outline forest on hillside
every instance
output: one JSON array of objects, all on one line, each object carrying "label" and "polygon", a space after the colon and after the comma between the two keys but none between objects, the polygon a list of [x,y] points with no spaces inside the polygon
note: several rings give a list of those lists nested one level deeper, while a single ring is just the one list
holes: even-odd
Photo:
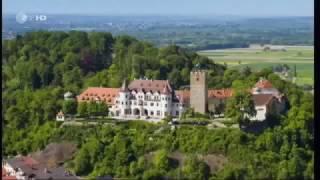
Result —
[{"label": "forest on hillside", "polygon": [[[313,95],[305,92],[292,83],[281,80],[278,76],[272,73],[272,69],[264,69],[258,72],[252,72],[249,67],[241,70],[230,69],[207,58],[174,45],[158,48],[147,42],[141,41],[129,36],[114,36],[110,33],[94,32],[89,33],[76,31],[64,32],[54,32],[41,31],[27,33],[14,39],[4,41],[2,49],[2,94],[3,152],[4,156],[30,153],[44,148],[47,144],[64,140],[72,141],[77,144],[78,150],[75,157],[65,165],[78,175],[92,177],[108,175],[113,177],[145,179],[163,178],[167,177],[176,178],[180,177],[194,179],[313,179],[314,151],[313,139],[314,103]],[[290,109],[286,114],[280,117],[274,117],[270,127],[260,134],[247,133],[238,129],[228,129],[210,130],[199,127],[186,127],[172,131],[165,125],[159,125],[136,122],[114,126],[98,126],[81,128],[73,127],[56,128],[55,115],[63,107],[63,95],[67,90],[77,94],[87,87],[92,86],[119,87],[123,79],[133,80],[134,78],[145,77],[156,79],[169,79],[176,89],[189,84],[189,73],[196,63],[208,70],[208,80],[209,88],[235,88],[252,87],[260,77],[264,77],[288,97]],[[220,168],[213,170],[205,160],[208,155],[212,156],[221,155],[226,163]],[[183,163],[177,165],[174,153],[178,153],[185,158]],[[160,132],[155,130],[163,128]]]}]

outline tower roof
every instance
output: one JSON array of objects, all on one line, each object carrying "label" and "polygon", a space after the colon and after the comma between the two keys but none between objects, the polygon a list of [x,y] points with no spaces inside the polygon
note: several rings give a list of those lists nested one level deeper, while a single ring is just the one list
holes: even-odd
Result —
[{"label": "tower roof", "polygon": [[126,80],[124,80],[122,86],[120,90],[120,92],[128,92],[129,90],[127,85]]},{"label": "tower roof", "polygon": [[167,84],[166,84],[162,91],[162,94],[166,94],[166,95],[170,94],[170,91]]},{"label": "tower roof", "polygon": [[69,91],[64,94],[64,98],[69,98],[73,97],[73,94]]}]

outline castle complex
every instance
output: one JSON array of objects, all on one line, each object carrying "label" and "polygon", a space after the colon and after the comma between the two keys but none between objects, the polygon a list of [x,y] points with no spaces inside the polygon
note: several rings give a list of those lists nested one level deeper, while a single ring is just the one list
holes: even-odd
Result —
[{"label": "castle complex", "polygon": [[[233,91],[230,89],[208,89],[207,84],[207,75],[206,71],[196,68],[190,74],[190,90],[174,90],[168,80],[148,80],[144,79],[134,80],[129,84],[125,81],[123,81],[121,88],[104,88],[90,87],[78,96],[77,97],[77,102],[85,102],[94,101],[108,104],[109,108],[110,116],[119,118],[138,119],[162,119],[168,116],[179,117],[189,107],[193,108],[195,112],[204,113],[222,113],[226,102],[233,95]],[[256,117],[251,117],[251,119],[261,121],[265,120],[268,114],[281,113],[285,110],[285,97],[276,90],[269,81],[262,79],[251,90],[257,113]]]}]

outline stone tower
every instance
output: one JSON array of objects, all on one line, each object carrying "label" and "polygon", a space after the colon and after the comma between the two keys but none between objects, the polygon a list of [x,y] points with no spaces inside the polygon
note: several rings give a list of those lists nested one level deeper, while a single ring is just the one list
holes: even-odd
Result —
[{"label": "stone tower", "polygon": [[195,109],[193,110],[196,112],[198,112],[204,114],[206,113],[208,108],[208,92],[206,75],[206,71],[199,68],[195,68],[197,69],[192,70],[190,76],[190,107]]}]

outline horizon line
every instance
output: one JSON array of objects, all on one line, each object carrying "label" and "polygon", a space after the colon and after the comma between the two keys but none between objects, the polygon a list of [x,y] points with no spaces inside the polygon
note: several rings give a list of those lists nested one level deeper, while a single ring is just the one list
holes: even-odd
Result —
[{"label": "horizon line", "polygon": [[236,14],[211,14],[207,13],[201,14],[185,14],[181,13],[177,14],[173,13],[165,13],[167,14],[159,13],[51,13],[37,12],[33,11],[33,12],[20,11],[18,12],[3,12],[3,15],[15,15],[20,12],[23,12],[27,14],[38,14],[55,15],[59,15],[80,16],[155,16],[166,17],[170,16],[185,17],[219,17],[224,16],[224,17],[245,18],[279,18],[294,17],[298,18],[307,17],[313,17],[314,19],[314,15],[252,15],[240,14],[242,15]]}]

